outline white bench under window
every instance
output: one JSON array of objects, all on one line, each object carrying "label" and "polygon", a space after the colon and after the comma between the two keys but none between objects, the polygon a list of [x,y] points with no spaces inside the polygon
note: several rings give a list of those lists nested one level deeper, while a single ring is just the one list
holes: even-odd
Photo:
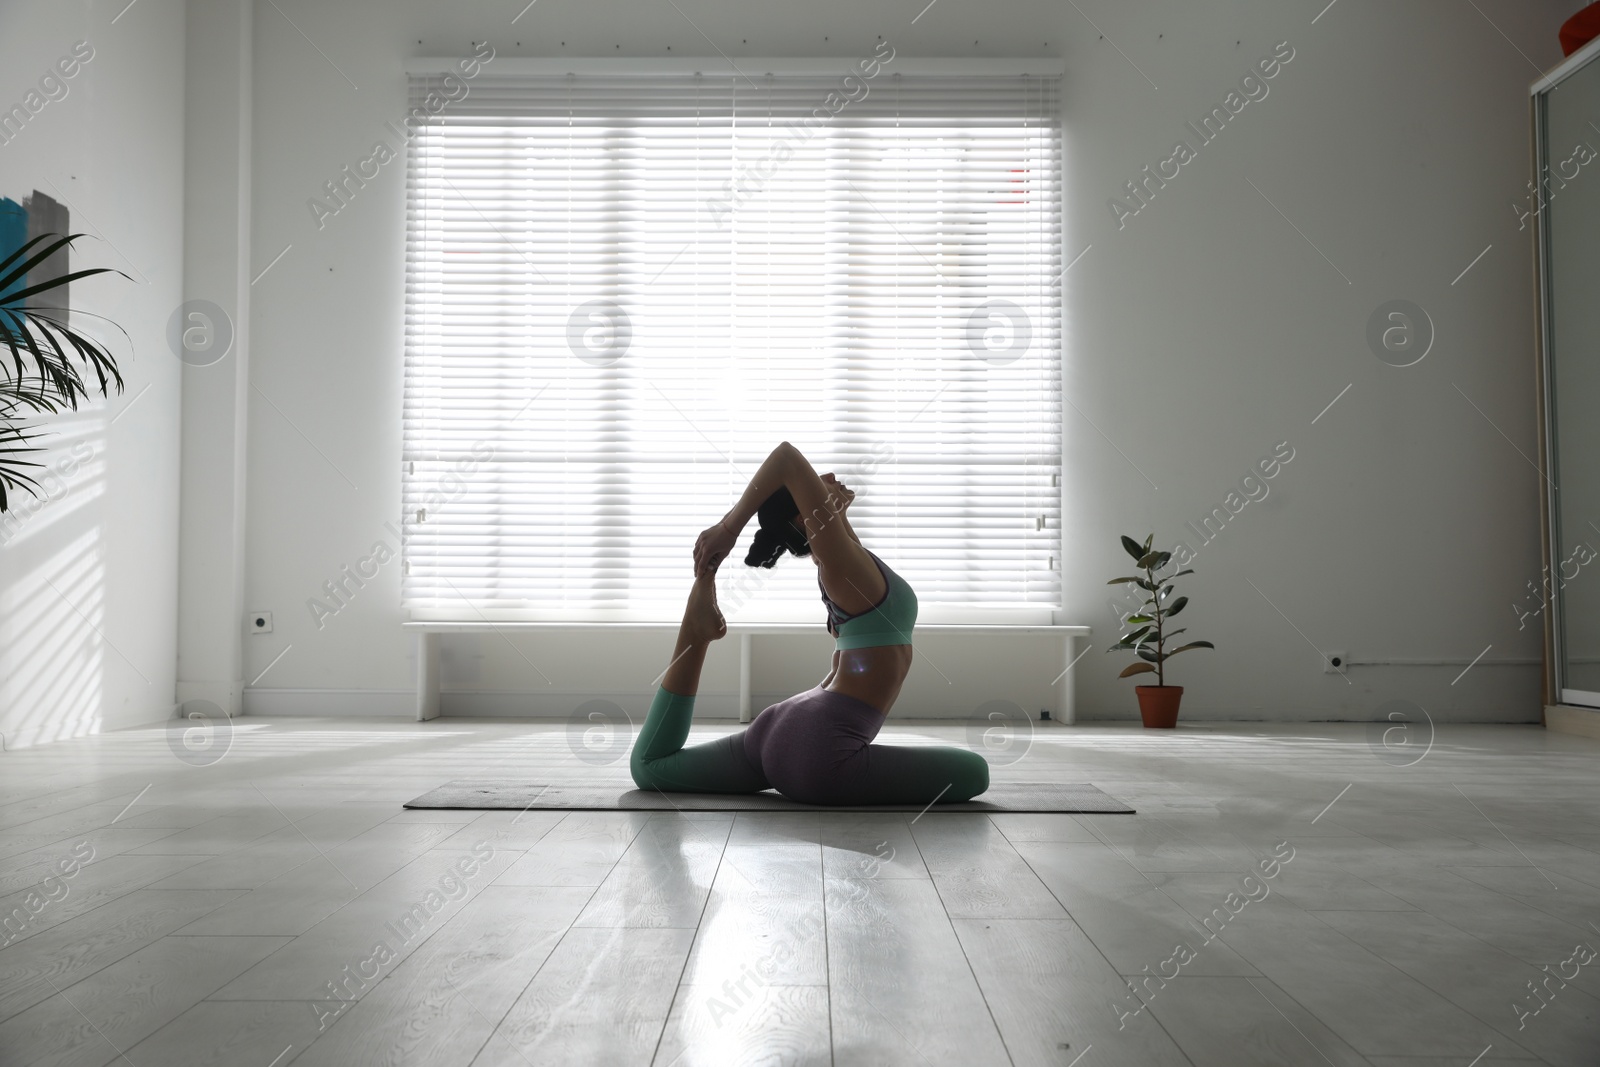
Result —
[{"label": "white bench under window", "polygon": [[[679,623],[591,623],[456,621],[413,621],[402,625],[418,636],[418,663],[417,720],[424,721],[438,717],[440,710],[439,648],[441,635],[486,633],[519,634],[598,632],[653,632],[676,633]],[[1069,724],[1075,720],[1074,672],[1070,669],[1076,658],[1076,638],[1090,635],[1089,626],[1053,625],[957,624],[918,624],[916,633],[1000,636],[1049,634],[1062,639],[1062,673],[1056,680],[1057,700],[1054,719]],[[823,630],[815,623],[728,623],[728,636],[738,637],[740,664],[738,711],[740,723],[751,721],[751,670],[753,638],[817,634]]]}]

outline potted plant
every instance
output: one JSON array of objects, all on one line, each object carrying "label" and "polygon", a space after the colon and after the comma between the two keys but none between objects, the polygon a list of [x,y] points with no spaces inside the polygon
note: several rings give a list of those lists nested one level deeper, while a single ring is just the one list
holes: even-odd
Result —
[{"label": "potted plant", "polygon": [[1166,644],[1187,628],[1167,629],[1168,621],[1184,609],[1188,602],[1187,596],[1172,597],[1174,578],[1194,572],[1188,568],[1163,577],[1160,572],[1170,565],[1171,552],[1152,550],[1153,533],[1141,544],[1124,535],[1120,542],[1145,575],[1113,578],[1108,584],[1133,583],[1148,593],[1141,607],[1125,615],[1124,624],[1135,627],[1107,650],[1131,650],[1139,658],[1118,675],[1124,678],[1145,673],[1157,673],[1156,684],[1135,686],[1143,723],[1146,728],[1174,728],[1184,687],[1165,685],[1163,664],[1171,657],[1193,648],[1215,648],[1210,641],[1192,641],[1169,650]]}]

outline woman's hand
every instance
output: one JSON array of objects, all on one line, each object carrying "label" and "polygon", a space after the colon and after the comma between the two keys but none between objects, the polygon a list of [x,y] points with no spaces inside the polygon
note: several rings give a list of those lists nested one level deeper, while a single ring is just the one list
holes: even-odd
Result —
[{"label": "woman's hand", "polygon": [[708,528],[699,535],[693,550],[694,573],[697,579],[714,573],[722,561],[737,544],[737,535],[728,528],[724,523],[720,522]]},{"label": "woman's hand", "polygon": [[708,643],[726,636],[726,622],[717,605],[714,571],[708,571],[696,578],[689,595],[682,624],[683,633],[696,643]]}]

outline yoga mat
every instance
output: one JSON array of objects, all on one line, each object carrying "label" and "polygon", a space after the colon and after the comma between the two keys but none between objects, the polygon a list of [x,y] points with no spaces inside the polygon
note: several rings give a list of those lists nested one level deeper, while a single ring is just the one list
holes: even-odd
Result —
[{"label": "yoga mat", "polygon": [[1088,783],[995,782],[981,797],[968,802],[935,804],[931,809],[922,804],[816,806],[792,801],[773,791],[751,794],[725,794],[665,793],[607,786],[548,785],[514,780],[465,779],[448,782],[404,804],[407,809],[457,809],[524,810],[528,809],[710,811],[789,811],[942,812],[1135,813],[1133,809]]}]

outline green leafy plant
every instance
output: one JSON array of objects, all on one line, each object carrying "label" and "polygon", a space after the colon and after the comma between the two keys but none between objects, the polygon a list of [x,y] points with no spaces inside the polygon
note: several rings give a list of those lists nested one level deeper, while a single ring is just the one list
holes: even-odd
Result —
[{"label": "green leafy plant", "polygon": [[1159,573],[1170,565],[1171,552],[1152,550],[1153,533],[1141,544],[1123,534],[1120,542],[1145,575],[1113,578],[1107,584],[1135,584],[1148,593],[1142,607],[1124,616],[1123,623],[1135,627],[1106,651],[1132,650],[1139,659],[1121,672],[1119,678],[1146,673],[1157,673],[1157,686],[1164,686],[1164,663],[1171,657],[1194,648],[1216,648],[1210,641],[1191,641],[1169,651],[1165,645],[1187,628],[1167,629],[1168,620],[1180,613],[1189,602],[1186,596],[1173,597],[1172,579],[1194,572],[1190,568],[1163,576]]},{"label": "green leafy plant", "polygon": [[122,272],[106,267],[68,273],[27,285],[28,274],[82,235],[43,234],[27,242],[0,261],[0,512],[8,511],[9,491],[25,488],[39,497],[40,485],[23,469],[42,465],[20,457],[43,449],[26,446],[40,435],[20,425],[26,413],[56,413],[68,407],[76,411],[80,399],[87,399],[91,391],[78,367],[92,368],[101,396],[106,396],[113,382],[119,393],[125,387],[113,355],[102,343],[68,324],[69,308],[38,305],[35,298],[96,274]]}]

